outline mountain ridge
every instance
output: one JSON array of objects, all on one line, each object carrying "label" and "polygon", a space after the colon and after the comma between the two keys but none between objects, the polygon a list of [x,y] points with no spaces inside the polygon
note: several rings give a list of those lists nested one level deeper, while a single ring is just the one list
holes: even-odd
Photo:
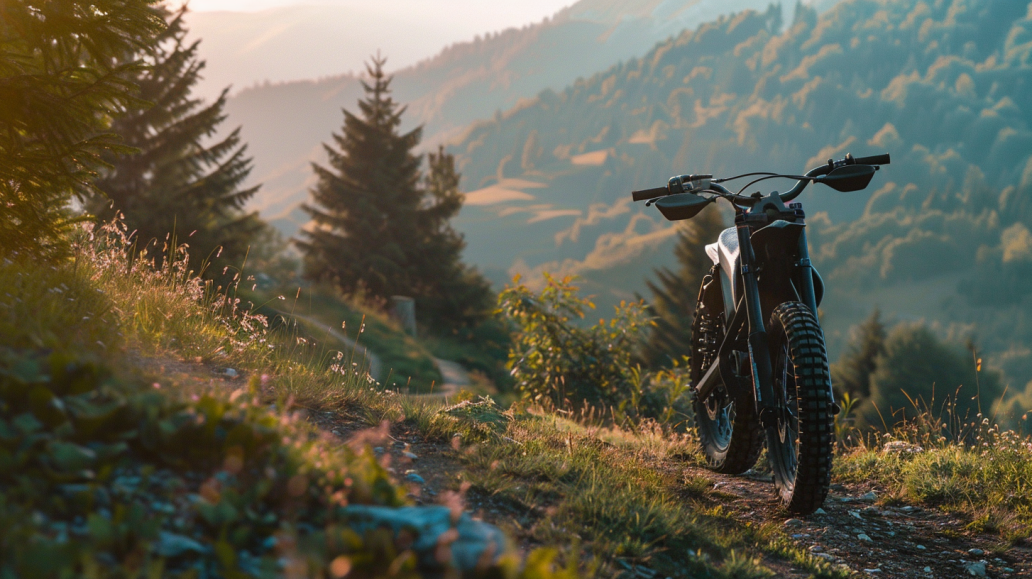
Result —
[{"label": "mountain ridge", "polygon": [[[713,0],[669,0],[655,5],[671,10],[681,7],[678,17],[618,17],[612,15],[643,10],[637,3],[626,0],[584,0],[535,25],[480,36],[476,41],[451,44],[433,58],[396,72],[393,85],[395,98],[410,107],[405,119],[408,128],[423,124],[426,150],[458,137],[470,122],[495,116],[548,88],[560,90],[580,78],[641,54],[683,28],[699,24],[704,18],[730,10],[769,5],[767,0],[735,0],[726,3]],[[244,139],[250,144],[256,167],[250,182],[265,184],[252,205],[287,235],[292,235],[306,220],[296,207],[306,199],[311,173],[308,163],[322,161],[320,146],[341,123],[340,107],[352,107],[361,93],[360,79],[344,75],[319,80],[263,85],[242,90],[229,100],[227,108],[233,126],[242,125]],[[603,7],[602,16],[588,14],[594,5]]]},{"label": "mountain ridge", "polygon": [[[826,302],[826,330],[833,352],[843,344],[849,328],[878,306],[896,320],[928,319],[945,334],[984,345],[1020,388],[1030,379],[1028,316],[1032,291],[1015,280],[1032,273],[1032,202],[1032,111],[1020,97],[1032,83],[1032,10],[1025,4],[983,4],[962,0],[940,3],[847,0],[822,15],[805,8],[784,30],[777,11],[744,13],[709,23],[660,45],[641,58],[624,62],[560,91],[546,91],[515,109],[476,124],[452,147],[474,200],[505,182],[506,197],[468,207],[460,217],[474,262],[507,264],[505,274],[521,273],[530,280],[543,271],[584,275],[605,306],[644,290],[642,280],[623,271],[662,264],[674,227],[654,212],[630,206],[630,190],[661,185],[670,175],[695,172],[729,175],[758,170],[802,171],[832,157],[890,152],[895,162],[882,170],[869,192],[844,194],[811,186],[799,199],[808,210],[813,258],[831,288]],[[498,231],[520,236],[500,242]]]}]

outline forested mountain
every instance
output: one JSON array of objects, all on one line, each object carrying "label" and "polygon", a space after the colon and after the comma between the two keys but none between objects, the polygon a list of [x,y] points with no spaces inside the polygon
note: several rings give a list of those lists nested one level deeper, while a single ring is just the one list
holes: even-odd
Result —
[{"label": "forested mountain", "polygon": [[[583,0],[538,24],[491,34],[450,46],[435,57],[399,71],[396,67],[405,60],[395,58],[390,35],[384,35],[381,48],[394,77],[394,97],[408,105],[406,129],[424,124],[424,146],[431,150],[445,140],[456,137],[472,122],[490,117],[548,89],[560,90],[581,78],[586,78],[621,61],[641,56],[658,42],[726,13],[753,8],[766,9],[771,0]],[[362,93],[358,77],[345,75],[319,80],[262,85],[243,90],[231,99],[226,108],[234,124],[241,124],[255,160],[254,182],[264,184],[252,205],[283,232],[292,235],[308,218],[298,209],[313,181],[309,163],[325,160],[320,145],[340,123],[342,107],[353,106]],[[286,47],[269,58],[276,63],[290,52]],[[819,0],[818,6],[832,5],[836,0]]]},{"label": "forested mountain", "polygon": [[1032,109],[1027,96],[1032,88],[1032,7],[1027,2],[848,0],[820,15],[804,6],[785,27],[778,9],[746,13],[709,23],[658,46],[642,58],[624,62],[560,92],[549,91],[469,130],[454,148],[470,195],[460,224],[468,235],[470,260],[522,271],[579,272],[604,291],[602,302],[642,289],[642,274],[670,251],[674,228],[654,211],[630,205],[629,190],[663,184],[670,175],[693,172],[727,175],[753,170],[801,171],[834,156],[891,152],[894,162],[882,170],[870,191],[846,194],[814,187],[800,198],[809,213],[813,256],[831,290],[822,308],[833,351],[840,346],[846,329],[879,306],[890,321],[923,318],[938,324],[941,333],[974,340],[1019,390],[1032,378]]}]

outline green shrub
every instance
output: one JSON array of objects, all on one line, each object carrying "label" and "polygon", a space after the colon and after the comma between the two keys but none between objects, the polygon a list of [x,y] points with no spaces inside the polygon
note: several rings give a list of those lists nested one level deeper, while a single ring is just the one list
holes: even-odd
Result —
[{"label": "green shrub", "polygon": [[602,410],[603,414],[616,419],[662,418],[669,422],[683,422],[686,410],[687,378],[680,367],[649,375],[631,362],[649,323],[644,303],[623,303],[617,307],[613,318],[583,328],[574,322],[584,317],[585,310],[594,307],[590,301],[577,295],[577,288],[569,277],[559,280],[546,274],[546,287],[537,295],[520,283],[505,289],[499,298],[501,312],[515,328],[509,363],[517,391],[536,403],[581,411]]}]

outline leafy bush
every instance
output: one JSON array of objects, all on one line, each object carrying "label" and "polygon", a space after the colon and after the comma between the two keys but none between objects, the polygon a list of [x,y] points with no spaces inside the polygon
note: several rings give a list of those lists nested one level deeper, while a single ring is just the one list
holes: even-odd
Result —
[{"label": "leafy bush", "polygon": [[578,290],[570,276],[560,280],[546,274],[546,285],[537,296],[527,287],[518,283],[502,292],[499,298],[501,312],[515,328],[509,361],[516,389],[532,401],[546,405],[581,410],[599,409],[617,419],[650,417],[664,418],[669,422],[684,414],[686,407],[686,378],[680,368],[647,375],[632,363],[636,350],[641,344],[643,332],[650,322],[643,303],[623,303],[617,307],[613,318],[585,328],[573,323],[584,316],[585,309],[595,308],[590,301],[577,295]]}]

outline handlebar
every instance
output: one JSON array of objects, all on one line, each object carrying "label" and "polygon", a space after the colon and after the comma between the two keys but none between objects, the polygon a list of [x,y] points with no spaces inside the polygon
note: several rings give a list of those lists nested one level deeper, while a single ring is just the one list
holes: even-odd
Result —
[{"label": "handlebar", "polygon": [[670,194],[667,187],[660,187],[658,188],[647,189],[632,192],[632,197],[633,201],[640,201],[647,200]]},{"label": "handlebar", "polygon": [[796,198],[814,178],[827,174],[839,167],[850,165],[886,165],[890,164],[890,154],[886,153],[885,154],[856,158],[847,153],[843,159],[837,162],[829,159],[827,164],[821,166],[810,170],[804,175],[810,179],[796,181],[796,185],[787,192],[780,195],[782,202],[788,202]]},{"label": "handlebar", "polygon": [[855,164],[878,165],[886,165],[890,164],[890,156],[887,152],[886,154],[863,157],[854,159]]},{"label": "handlebar", "polygon": [[[666,187],[662,187],[633,191],[632,196],[633,201],[645,201],[677,193],[685,192],[684,182],[704,178],[706,179],[702,189],[694,192],[707,192],[716,193],[737,203],[750,206],[756,203],[756,198],[733,193],[718,183],[722,180],[710,181],[710,175],[686,175],[672,178]],[[838,161],[829,159],[828,163],[812,169],[805,174],[806,179],[799,179],[792,189],[780,195],[782,202],[788,202],[795,198],[813,181],[818,177],[831,173],[834,169],[848,165],[869,165],[874,166],[890,164],[890,154],[884,154],[855,158],[848,154],[842,159]]]}]

